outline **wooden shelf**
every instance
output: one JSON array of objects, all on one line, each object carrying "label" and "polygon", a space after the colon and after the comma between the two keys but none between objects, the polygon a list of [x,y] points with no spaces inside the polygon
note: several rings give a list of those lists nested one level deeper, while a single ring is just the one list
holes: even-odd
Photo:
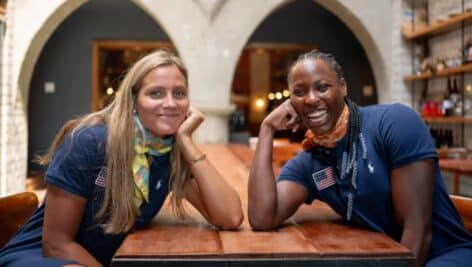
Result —
[{"label": "wooden shelf", "polygon": [[[464,33],[465,28],[472,24],[472,10],[467,10],[462,13],[455,15],[450,15],[449,18],[426,26],[421,26],[413,25],[414,31],[413,29],[407,27],[412,25],[404,25],[402,32],[404,39],[410,41],[419,41],[424,45],[423,52],[426,52],[427,47],[430,45],[427,39],[438,35],[459,30]],[[461,75],[464,79],[464,73],[472,72],[472,61],[456,67],[445,68],[440,71],[434,69],[421,73],[417,73],[410,75],[404,76],[404,81],[419,81],[424,80],[426,81],[439,78],[447,77],[455,75]],[[428,124],[430,128],[437,124],[446,124],[440,127],[449,125],[458,128],[455,126],[461,126],[461,135],[460,140],[455,140],[454,144],[459,144],[464,146],[465,137],[464,128],[465,124],[472,125],[472,117],[455,116],[453,117],[423,117],[424,122]],[[426,90],[422,93],[426,93],[430,85],[426,83],[419,87],[421,87]],[[462,40],[461,46],[461,50],[465,48],[464,40]],[[450,151],[447,151],[442,154],[450,155]],[[413,95],[413,101],[415,101],[415,97]],[[412,62],[414,56],[412,53]],[[415,86],[410,87],[415,88]]]},{"label": "wooden shelf", "polygon": [[419,73],[419,74],[408,75],[404,77],[404,80],[407,81],[424,80],[430,79],[433,75],[432,72],[428,71],[428,72]]},{"label": "wooden shelf", "polygon": [[412,40],[417,39],[424,38],[436,35],[443,32],[452,30],[460,27],[462,22],[472,19],[472,11],[467,11],[467,12],[454,16],[451,18],[444,21],[438,22],[414,31],[404,31],[403,34],[404,38],[408,40]]},{"label": "wooden shelf", "polygon": [[423,117],[423,120],[428,123],[472,123],[472,117],[464,117],[456,116],[454,117]]},{"label": "wooden shelf", "polygon": [[432,79],[440,77],[444,77],[459,74],[470,72],[472,72],[472,63],[468,63],[463,65],[456,67],[445,68],[444,70],[435,72],[435,73],[430,72],[430,71],[418,74],[410,75],[404,77],[405,82],[406,81],[423,80]]}]

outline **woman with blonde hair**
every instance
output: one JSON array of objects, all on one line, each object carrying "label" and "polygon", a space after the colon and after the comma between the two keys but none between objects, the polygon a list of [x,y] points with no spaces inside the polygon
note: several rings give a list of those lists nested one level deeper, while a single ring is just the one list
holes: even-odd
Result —
[{"label": "woman with blonde hair", "polygon": [[71,266],[75,265],[98,266],[108,266],[112,256],[126,235],[135,228],[147,225],[159,211],[169,191],[172,191],[171,202],[177,214],[183,217],[182,198],[187,199],[212,225],[225,229],[235,229],[241,224],[243,216],[240,200],[234,189],[229,186],[191,139],[191,135],[204,119],[203,114],[189,105],[187,72],[180,59],[170,52],[159,50],[144,57],[132,66],[122,82],[116,97],[111,104],[104,109],[66,123],[57,135],[48,153],[41,159],[41,163],[49,165],[45,176],[49,186],[44,202],[30,219],[0,252],[0,266]]}]

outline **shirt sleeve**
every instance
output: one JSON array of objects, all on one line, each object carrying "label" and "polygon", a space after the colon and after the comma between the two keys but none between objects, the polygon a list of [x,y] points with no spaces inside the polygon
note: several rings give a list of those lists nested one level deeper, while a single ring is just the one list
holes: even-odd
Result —
[{"label": "shirt sleeve", "polygon": [[46,181],[51,184],[73,194],[88,198],[92,191],[94,186],[94,179],[98,173],[103,162],[100,162],[99,157],[97,140],[93,130],[86,128],[78,131],[72,135],[66,136],[56,152],[46,172]]},{"label": "shirt sleeve", "polygon": [[415,111],[401,104],[394,104],[389,107],[382,116],[379,127],[381,143],[385,152],[385,154],[390,164],[391,168],[396,168],[409,163],[430,158],[437,158],[436,152],[431,135],[427,127]]},{"label": "shirt sleeve", "polygon": [[277,179],[278,182],[283,181],[290,181],[295,182],[303,186],[307,192],[307,198],[304,203],[310,204],[316,198],[316,194],[310,182],[310,180],[312,169],[312,162],[311,153],[303,151],[293,158],[286,163],[282,168]]}]

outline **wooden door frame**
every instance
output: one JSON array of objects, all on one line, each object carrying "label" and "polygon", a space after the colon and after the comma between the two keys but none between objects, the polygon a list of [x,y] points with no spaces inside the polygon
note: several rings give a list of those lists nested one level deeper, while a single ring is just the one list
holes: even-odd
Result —
[{"label": "wooden door frame", "polygon": [[101,64],[99,55],[101,49],[112,50],[123,50],[137,48],[149,50],[166,47],[167,48],[172,48],[172,43],[169,41],[156,41],[134,40],[92,40],[92,59],[91,78],[92,82],[91,103],[91,112],[97,111],[100,107],[100,101],[102,94],[100,90],[99,70]]}]

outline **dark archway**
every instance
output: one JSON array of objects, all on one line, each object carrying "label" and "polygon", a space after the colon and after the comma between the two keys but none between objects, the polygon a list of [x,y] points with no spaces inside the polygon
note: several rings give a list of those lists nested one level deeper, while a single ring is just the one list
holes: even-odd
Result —
[{"label": "dark archway", "polygon": [[[45,153],[56,133],[65,121],[91,111],[91,86],[92,44],[93,40],[135,40],[170,41],[166,33],[147,13],[130,1],[124,0],[92,0],[81,6],[62,22],[49,39],[42,50],[33,72],[30,88],[28,110],[28,171],[38,171],[39,167],[32,161],[38,153]],[[55,93],[45,93],[47,82],[54,83]]]},{"label": "dark archway", "polygon": [[[294,44],[300,46],[316,48],[324,52],[332,53],[343,68],[345,77],[348,84],[348,96],[361,105],[376,104],[378,100],[376,85],[373,72],[365,51],[360,43],[348,27],[337,17],[322,6],[311,0],[297,0],[279,8],[266,18],[257,28],[251,36],[246,47],[250,48],[255,43],[271,44],[274,48],[290,44]],[[248,48],[244,50],[236,70],[232,90],[236,95],[235,101],[239,110],[245,113],[245,117],[248,122],[246,128],[252,135],[256,135],[258,130],[258,123],[251,122],[251,107],[255,99],[251,99],[250,90],[241,90],[244,86],[249,87],[250,83],[243,78],[250,79],[250,64],[247,53]],[[274,79],[285,80],[286,76],[276,78],[272,77],[272,73],[286,73],[288,66],[297,54],[287,53],[286,57],[276,61],[285,63],[270,67],[269,90],[274,90]],[[266,99],[269,109],[274,106],[270,99]],[[273,59],[273,52],[268,49],[269,57]],[[241,93],[247,94],[247,98],[241,97]],[[264,116],[252,116],[260,118]],[[273,68],[278,68],[274,72]],[[239,87],[238,83],[243,85]]]}]

